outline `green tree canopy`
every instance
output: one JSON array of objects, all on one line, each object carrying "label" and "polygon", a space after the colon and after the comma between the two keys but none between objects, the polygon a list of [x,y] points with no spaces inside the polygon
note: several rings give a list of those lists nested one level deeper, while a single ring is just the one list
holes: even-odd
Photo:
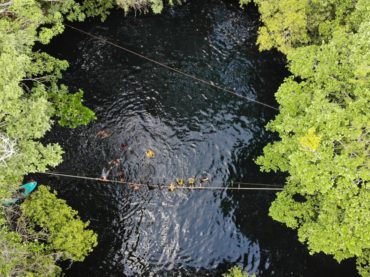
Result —
[{"label": "green tree canopy", "polygon": [[251,275],[251,276],[246,272],[244,272],[241,270],[243,269],[238,266],[233,266],[233,267],[229,269],[227,273],[223,274],[223,277],[251,277],[255,277],[255,275]]},{"label": "green tree canopy", "polygon": [[[64,30],[64,16],[71,20],[82,20],[85,16],[82,11],[82,6],[74,1],[11,0],[13,1],[0,1],[0,156],[0,201],[11,196],[21,183],[24,175],[35,172],[42,172],[59,164],[62,160],[62,148],[57,144],[44,144],[39,141],[57,120],[60,125],[72,127],[82,124],[86,124],[95,118],[94,113],[82,104],[82,92],[69,93],[67,87],[60,84],[62,73],[67,67],[68,63],[36,50],[36,43],[48,43],[51,38]],[[0,276],[53,276],[61,271],[54,263],[60,259],[82,260],[96,243],[96,236],[90,231],[84,231],[86,225],[77,218],[75,212],[49,192],[41,188],[31,200],[27,200],[24,204],[31,209],[42,208],[37,214],[26,214],[21,213],[9,220],[8,215],[9,209],[2,208],[0,215]],[[48,231],[47,243],[41,243],[33,240],[41,237],[40,233],[32,233],[32,227],[40,226],[42,217],[49,217],[48,226],[43,226],[46,235]],[[13,226],[17,218],[22,218],[27,224],[22,230]],[[60,238],[52,228],[61,217],[66,224],[58,224]],[[66,235],[66,231],[73,231],[75,237]],[[55,203],[60,208],[55,211]],[[81,238],[85,238],[85,242],[81,242]],[[54,216],[59,213],[59,217]]]},{"label": "green tree canopy", "polygon": [[258,6],[263,24],[259,30],[259,36],[257,42],[262,50],[267,50],[275,48],[286,54],[292,49],[302,46],[315,44],[319,45],[323,42],[328,42],[332,37],[333,32],[338,26],[345,27],[347,31],[356,31],[361,23],[366,19],[366,10],[369,6],[369,0],[359,0],[355,1],[349,0],[271,0],[240,0],[240,3],[243,7],[253,1]]},{"label": "green tree canopy", "polygon": [[[122,7],[126,12],[139,9],[145,12],[150,9],[155,13],[161,12],[164,4],[163,0],[109,0],[105,1],[95,0],[73,0],[51,1],[39,0],[0,0],[0,201],[10,197],[20,185],[25,174],[42,172],[61,163],[63,151],[58,144],[44,144],[39,141],[56,121],[60,126],[73,127],[86,124],[95,119],[95,113],[83,105],[83,91],[72,93],[61,83],[62,73],[68,66],[67,61],[57,59],[44,52],[37,50],[37,44],[48,44],[52,38],[64,31],[64,20],[81,21],[88,16],[99,16],[103,21],[115,5]],[[74,210],[43,186],[32,197],[23,203],[20,212],[17,216],[26,226],[22,230],[13,227],[15,218],[7,219],[9,210],[3,208],[0,218],[0,245],[2,253],[0,257],[0,276],[53,276],[60,273],[60,268],[54,264],[58,259],[69,259],[81,262],[96,244],[96,235],[91,231],[84,230],[88,224],[81,221]],[[43,243],[28,238],[41,238]],[[173,5],[172,0],[168,0],[168,4]]]},{"label": "green tree canopy", "polygon": [[[45,249],[52,253],[57,252],[62,259],[70,259],[76,261],[83,261],[86,255],[90,253],[92,249],[97,243],[97,236],[90,230],[84,230],[88,226],[90,222],[82,222],[78,216],[77,212],[67,205],[65,201],[57,198],[56,194],[51,192],[50,189],[44,186],[40,186],[37,191],[32,194],[30,198],[25,201],[21,206],[22,216],[29,223],[28,232],[33,233],[33,232],[46,234],[46,245]],[[34,231],[36,228],[38,231]]]},{"label": "green tree canopy", "polygon": [[60,274],[61,270],[54,262],[68,259],[76,261],[83,261],[97,243],[97,236],[90,230],[85,230],[89,223],[85,223],[78,217],[77,212],[67,205],[65,201],[60,199],[45,186],[40,186],[35,193],[21,205],[20,211],[15,207],[11,207],[4,210],[4,216],[11,220],[10,225],[2,219],[0,222],[0,245],[1,249],[0,260],[0,276],[56,276]]},{"label": "green tree canopy", "polygon": [[287,54],[289,68],[293,75],[285,80],[276,94],[280,107],[280,114],[266,127],[279,134],[280,140],[265,147],[263,156],[258,158],[257,162],[266,171],[283,171],[289,173],[284,191],[278,194],[270,209],[270,215],[275,219],[298,231],[299,240],[307,244],[311,254],[321,252],[332,255],[339,261],[353,257],[357,258],[358,270],[364,277],[369,275],[370,245],[369,125],[370,119],[368,111],[370,104],[370,8],[368,1],[261,1],[257,0],[264,26],[260,30],[258,41],[262,50],[276,47]]}]

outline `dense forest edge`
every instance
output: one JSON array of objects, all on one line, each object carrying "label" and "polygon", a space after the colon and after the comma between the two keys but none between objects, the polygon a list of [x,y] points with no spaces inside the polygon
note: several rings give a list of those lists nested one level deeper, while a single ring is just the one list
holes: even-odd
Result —
[{"label": "dense forest edge", "polygon": [[[338,262],[355,257],[359,275],[370,276],[370,254],[369,119],[368,110],[370,97],[370,0],[278,0],[240,0],[240,5],[248,13],[248,5],[256,4],[261,15],[262,25],[259,29],[257,43],[261,51],[275,48],[286,55],[291,76],[285,79],[276,93],[279,109],[277,117],[267,125],[267,129],[279,134],[280,139],[266,146],[262,156],[255,159],[263,171],[280,171],[288,174],[283,191],[279,193],[270,208],[270,217],[297,231],[299,240],[306,245],[311,254],[322,252],[333,256]],[[62,82],[63,72],[68,68],[68,62],[51,56],[36,46],[49,43],[53,37],[64,32],[64,21],[82,21],[89,17],[99,17],[104,21],[114,7],[123,9],[123,15],[131,11],[160,13],[165,5],[181,4],[181,1],[143,0],[79,0],[0,0],[0,199],[2,203],[16,194],[26,175],[53,168],[62,162],[63,149],[57,144],[44,144],[39,141],[54,124],[72,128],[87,124],[95,119],[95,113],[83,105],[83,91],[71,92]],[[37,191],[18,205],[0,205],[0,276],[59,276],[62,270],[58,265],[60,261],[83,261],[97,244],[97,235],[88,228],[89,222],[83,222],[75,211],[46,186],[40,185]]]}]

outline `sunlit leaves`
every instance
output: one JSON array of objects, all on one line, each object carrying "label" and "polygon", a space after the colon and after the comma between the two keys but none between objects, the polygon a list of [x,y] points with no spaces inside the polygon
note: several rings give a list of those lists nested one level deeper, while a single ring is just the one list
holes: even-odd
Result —
[{"label": "sunlit leaves", "polygon": [[0,276],[59,276],[61,272],[61,268],[56,265],[53,255],[46,254],[44,245],[36,241],[30,241],[27,243],[22,243],[22,236],[15,232],[10,231],[2,224],[0,224],[0,249],[2,250],[0,253]]},{"label": "sunlit leaves", "polygon": [[40,186],[36,192],[21,205],[22,214],[12,207],[8,207],[7,210],[2,210],[2,213],[13,214],[13,224],[18,231],[17,233],[8,228],[4,219],[4,214],[1,214],[0,223],[0,276],[60,276],[61,268],[55,264],[59,259],[71,259],[82,261],[97,243],[97,237],[91,230],[87,230],[88,223],[82,222],[77,213],[62,200],[58,199],[46,186]]},{"label": "sunlit leaves", "polygon": [[[49,168],[61,164],[63,151],[58,144],[44,144],[39,141],[52,126],[55,118],[63,125],[75,127],[80,124],[86,124],[95,117],[93,112],[82,105],[82,91],[75,94],[70,94],[65,86],[58,84],[63,72],[68,66],[67,62],[56,59],[45,53],[33,51],[36,42],[48,43],[50,39],[64,30],[64,17],[75,20],[81,20],[85,17],[81,12],[80,5],[72,0],[58,1],[14,0],[8,5],[3,5],[0,10],[0,133],[16,144],[16,154],[12,155],[0,164],[0,200],[9,197],[14,193],[21,183],[24,175],[37,172],[44,172]],[[44,217],[55,213],[58,208],[60,212],[64,211],[64,218],[70,221],[64,226],[59,224],[61,237],[56,236],[47,244],[30,240],[20,228],[10,229],[16,222],[5,222],[4,214],[0,214],[0,276],[57,276],[61,270],[54,263],[61,258],[61,250],[64,258],[82,260],[96,243],[96,236],[90,231],[84,231],[86,225],[76,217],[68,206],[49,192],[41,189],[35,197],[35,202],[28,200],[24,205],[31,205],[33,209],[40,204]],[[38,228],[37,222],[39,214],[30,214],[25,221],[32,220],[34,228]],[[37,195],[53,200],[42,203],[38,200]],[[58,221],[54,217],[54,221],[47,221],[51,224]],[[66,232],[73,234],[66,237]],[[27,229],[30,234],[33,229]]]},{"label": "sunlit leaves", "polygon": [[[131,10],[147,12],[149,8],[156,14],[160,13],[163,9],[165,0],[116,0],[117,5],[123,9],[126,13],[130,11]],[[173,0],[171,0],[167,2],[171,5],[173,4]]]},{"label": "sunlit leaves", "polygon": [[67,205],[65,201],[57,198],[55,194],[51,193],[49,189],[44,186],[40,186],[37,191],[32,194],[31,198],[26,200],[21,206],[23,216],[35,227],[41,228],[41,232],[47,233],[46,238],[47,242],[46,249],[52,252],[60,253],[63,259],[72,259],[76,261],[80,261],[84,260],[85,256],[92,251],[93,247],[97,245],[97,236],[90,230],[85,230],[89,223],[85,223],[78,217],[77,212]]},{"label": "sunlit leaves", "polygon": [[302,148],[311,151],[316,151],[320,144],[321,138],[321,137],[316,134],[314,128],[313,130],[312,128],[308,130],[307,134],[306,134],[299,139],[299,142]]},{"label": "sunlit leaves", "polygon": [[66,126],[74,128],[80,125],[85,125],[92,121],[92,120],[96,118],[94,113],[89,109],[83,105],[83,94],[82,89],[75,93],[68,93],[67,88],[64,86],[59,87],[55,85],[50,93],[50,97],[55,105],[55,115],[58,119],[58,123],[62,126]]},{"label": "sunlit leaves", "polygon": [[[294,76],[286,79],[275,96],[280,104],[280,112],[276,119],[268,124],[268,129],[279,133],[280,140],[265,147],[263,156],[257,159],[263,170],[284,171],[290,173],[284,191],[278,194],[270,209],[270,214],[274,219],[284,223],[289,227],[297,229],[299,240],[307,245],[311,253],[323,252],[332,255],[339,261],[356,256],[360,274],[366,277],[369,270],[370,228],[370,191],[369,182],[370,176],[369,149],[370,117],[368,111],[370,104],[370,50],[370,21],[370,10],[359,0],[355,10],[352,1],[339,2],[310,1],[309,10],[305,9],[307,23],[315,19],[317,34],[311,32],[308,42],[312,45],[296,47],[306,43],[298,36],[299,43],[288,44],[295,40],[278,42],[278,37],[283,34],[282,30],[272,33],[268,33],[264,39],[276,39],[270,46],[276,47],[288,54],[289,67]],[[268,12],[273,14],[272,20],[277,20],[281,11],[287,16],[291,10],[286,8]],[[354,21],[352,12],[361,17],[364,22]],[[334,11],[335,17],[327,12],[329,8]],[[265,21],[267,25],[276,23]],[[321,36],[324,41],[317,41]],[[345,18],[352,19],[345,22]]]},{"label": "sunlit leaves", "polygon": [[[22,181],[24,175],[37,172],[43,172],[61,162],[63,150],[56,144],[43,144],[39,141],[56,121],[62,126],[75,127],[86,124],[95,118],[94,113],[83,105],[83,92],[70,93],[67,87],[59,83],[63,72],[68,67],[68,63],[41,52],[34,52],[36,43],[47,44],[55,36],[65,31],[64,20],[81,21],[87,16],[99,16],[104,20],[113,6],[119,3],[127,12],[132,9],[146,12],[149,8],[155,13],[159,13],[163,8],[163,0],[107,1],[94,0],[82,1],[69,0],[57,1],[29,0],[11,0],[0,6],[0,133],[16,145],[16,154],[7,156],[6,161],[0,164],[0,200],[11,196]],[[0,246],[3,256],[0,255],[0,276],[52,276],[60,274],[60,268],[54,263],[61,258],[82,261],[96,244],[96,235],[91,231],[84,230],[87,226],[67,204],[43,187],[35,194],[22,205],[23,221],[32,223],[28,230],[30,234],[40,227],[48,235],[46,243],[34,242],[9,229],[2,213],[0,217]],[[169,5],[174,3],[170,0]]]},{"label": "sunlit leaves", "polygon": [[221,276],[226,277],[255,277],[255,275],[250,275],[246,272],[244,272],[241,270],[243,269],[238,266],[233,266],[235,267],[230,268],[227,273],[226,273]]},{"label": "sunlit leaves", "polygon": [[[365,0],[354,1],[348,0],[311,1],[307,0],[254,0],[253,2],[257,5],[261,14],[261,19],[264,25],[260,27],[257,41],[261,50],[267,50],[272,48],[276,48],[287,55],[292,50],[300,46],[312,44],[321,44],[322,41],[328,41],[332,36],[333,31],[339,26],[346,24],[348,29],[357,29],[359,25],[359,18],[364,18],[364,13],[357,8],[365,4]],[[253,1],[245,0],[240,0],[240,5],[245,5]],[[358,6],[355,5],[358,1]]]}]

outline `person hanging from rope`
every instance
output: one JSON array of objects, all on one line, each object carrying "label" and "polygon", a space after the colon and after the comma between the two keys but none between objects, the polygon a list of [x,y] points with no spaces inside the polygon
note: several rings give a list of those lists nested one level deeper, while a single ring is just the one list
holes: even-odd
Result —
[{"label": "person hanging from rope", "polygon": [[118,159],[115,159],[109,162],[109,165],[112,165],[112,167],[118,167],[120,165],[121,159],[117,158]]},{"label": "person hanging from rope", "polygon": [[108,181],[108,178],[110,174],[113,169],[119,167],[120,165],[120,160],[118,157],[117,159],[111,160],[108,164],[108,169],[105,168],[105,167],[102,169],[101,178],[102,181]]},{"label": "person hanging from rope", "polygon": [[98,131],[96,135],[96,137],[101,138],[99,139],[104,139],[110,137],[112,134],[109,130],[103,129],[99,131]]},{"label": "person hanging from rope", "polygon": [[120,150],[126,151],[127,149],[127,144],[125,143],[121,143],[120,148],[122,149]]},{"label": "person hanging from rope", "polygon": [[208,173],[204,172],[203,172],[199,179],[200,183],[200,187],[204,184],[209,181],[209,177]]},{"label": "person hanging from rope", "polygon": [[[166,188],[179,189],[186,189],[195,190],[198,188],[204,190],[233,190],[268,191],[281,191],[284,189],[283,186],[279,186],[275,184],[264,184],[247,182],[236,182],[233,184],[239,184],[238,187],[229,186],[225,186],[199,187],[193,185],[185,186],[177,186],[172,182],[169,186],[164,183],[160,184],[162,183],[157,184],[158,190],[162,190]],[[93,181],[102,181],[102,178],[92,177],[88,176],[74,175],[64,173],[50,172],[37,172],[37,174],[42,174],[46,175],[64,177],[71,178],[88,180]],[[123,183],[125,184],[141,186],[145,186],[147,184],[125,182]],[[106,178],[106,182],[117,183],[117,180],[111,180]],[[191,177],[188,183],[193,184],[195,178]],[[33,182],[28,185],[36,186],[38,182]],[[239,186],[240,185],[256,185],[252,187],[244,186]],[[228,183],[224,183],[224,185],[228,185]],[[266,186],[261,188],[261,185]]]},{"label": "person hanging from rope", "polygon": [[187,182],[188,186],[192,187],[193,186],[194,186],[196,181],[195,178],[196,177],[191,177],[187,179],[189,180]]},{"label": "person hanging from rope", "polygon": [[123,170],[124,169],[122,169],[118,171],[118,175],[119,179],[120,182],[124,182],[125,180],[125,174]]},{"label": "person hanging from rope", "polygon": [[123,182],[124,180],[125,182],[125,174],[123,169],[121,165],[121,159],[119,158],[115,158],[117,159],[111,160],[108,164],[108,169],[105,168],[105,167],[102,169],[101,178],[102,181],[107,181],[110,174],[111,173],[114,175],[112,176],[117,176],[119,181]]},{"label": "person hanging from rope", "polygon": [[138,184],[133,184],[130,186],[133,191],[138,191],[140,189],[140,185]]},{"label": "person hanging from rope", "polygon": [[107,170],[106,170],[105,166],[102,170],[101,177],[100,177],[102,181],[108,181],[108,179],[110,172],[112,168],[111,167]]},{"label": "person hanging from rope", "polygon": [[[122,161],[126,160],[124,155],[123,154],[123,158],[118,158],[111,160],[108,164],[108,170],[104,167],[102,171],[100,179],[103,181],[108,181],[108,176],[112,173],[113,176],[117,176],[120,182],[124,182],[125,180],[125,173],[122,167]],[[128,144],[127,142],[123,142],[120,144],[120,148],[124,153],[125,154],[128,149]]]}]

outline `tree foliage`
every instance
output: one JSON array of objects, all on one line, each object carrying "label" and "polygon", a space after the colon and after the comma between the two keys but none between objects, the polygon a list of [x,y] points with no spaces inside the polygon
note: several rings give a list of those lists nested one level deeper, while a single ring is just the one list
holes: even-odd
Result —
[{"label": "tree foliage", "polygon": [[[276,48],[286,54],[292,49],[302,46],[315,44],[319,45],[323,42],[328,42],[332,37],[333,32],[340,26],[345,28],[349,31],[357,30],[361,22],[367,17],[363,10],[368,8],[369,4],[368,0],[359,0],[355,1],[349,0],[281,0],[277,1],[273,0],[253,0],[258,7],[261,14],[261,19],[264,24],[259,30],[259,36],[257,42],[262,50],[268,50],[272,48]],[[242,6],[249,4],[252,0],[239,0]]]},{"label": "tree foliage", "polygon": [[[271,217],[297,230],[300,241],[307,243],[311,253],[322,252],[333,255],[338,261],[352,257],[357,259],[359,272],[364,276],[369,275],[370,245],[369,130],[369,117],[367,111],[369,106],[370,42],[370,6],[367,0],[329,0],[325,1],[313,0],[254,0],[260,11],[263,25],[259,30],[258,44],[261,50],[276,48],[287,55],[290,69],[293,75],[285,80],[276,95],[280,106],[280,114],[268,125],[269,129],[279,133],[280,140],[264,148],[264,155],[257,160],[264,170],[284,171],[289,173],[284,191],[278,194],[270,209]],[[94,113],[82,104],[82,90],[72,94],[60,81],[64,70],[68,67],[68,63],[40,51],[34,51],[36,43],[47,44],[53,36],[64,32],[64,19],[82,21],[88,16],[99,16],[104,20],[114,6],[119,6],[126,12],[133,10],[160,12],[165,3],[172,5],[173,1],[153,0],[90,0],[80,1],[70,0],[54,1],[32,0],[0,0],[0,135],[0,149],[8,149],[6,143],[11,143],[13,154],[6,157],[0,165],[0,200],[10,196],[20,183],[25,174],[42,171],[61,163],[63,150],[56,144],[43,144],[39,141],[50,128],[55,121],[64,126],[74,127],[94,120]],[[46,188],[42,188],[23,204],[17,219],[23,228],[14,229],[12,221],[6,220],[8,210],[0,213],[0,276],[51,276],[61,272],[54,262],[59,259],[73,259],[81,262],[96,243],[96,237],[78,217],[75,212]],[[251,0],[241,0],[242,5],[248,4]]]},{"label": "tree foliage", "polygon": [[[39,141],[56,121],[62,126],[74,128],[88,123],[95,118],[94,112],[83,105],[83,90],[72,93],[61,83],[62,73],[68,66],[67,61],[57,59],[44,52],[36,50],[38,44],[47,44],[55,36],[64,31],[64,20],[81,21],[90,16],[99,16],[103,21],[114,6],[120,6],[126,13],[130,10],[140,10],[146,12],[150,9],[155,13],[159,13],[165,3],[161,0],[103,0],[66,0],[56,1],[34,0],[0,0],[0,162],[0,201],[10,197],[16,190],[26,174],[44,171],[59,164],[62,160],[63,149],[57,144],[44,144]],[[60,259],[83,260],[96,244],[96,235],[91,231],[84,230],[88,224],[81,221],[74,210],[43,186],[32,197],[23,203],[18,215],[9,220],[8,211],[3,211],[0,215],[0,247],[3,254],[0,258],[0,276],[53,276],[60,273],[60,268],[54,264]],[[15,218],[22,223],[17,228],[13,227]],[[173,5],[172,0],[168,0],[168,4]]]},{"label": "tree foliage", "polygon": [[[150,7],[156,12],[160,11],[164,3],[160,0],[141,1],[143,0],[130,1],[116,0],[118,2],[93,0],[89,1],[76,1],[72,0],[54,1],[32,0],[13,0],[8,2],[1,1],[0,12],[0,134],[15,143],[15,148],[18,154],[11,157],[6,164],[0,164],[1,173],[0,178],[0,198],[6,198],[15,190],[24,175],[32,172],[45,171],[48,166],[54,166],[60,163],[63,151],[57,144],[44,145],[38,141],[50,128],[56,119],[61,126],[76,127],[82,124],[86,124],[95,118],[94,113],[82,104],[83,92],[70,93],[67,87],[59,83],[62,73],[68,66],[67,61],[57,59],[43,52],[33,50],[36,43],[48,43],[52,37],[64,31],[64,19],[82,21],[88,16],[100,16],[104,18],[115,4],[120,5],[126,12],[134,8],[145,10]],[[172,0],[168,3],[173,4]]]},{"label": "tree foliage", "polygon": [[[353,257],[357,258],[358,270],[364,276],[369,276],[370,248],[370,230],[369,139],[370,117],[368,111],[370,104],[370,8],[368,1],[306,1],[284,0],[276,1],[256,0],[264,25],[260,28],[258,42],[262,50],[275,47],[287,55],[289,67],[293,75],[285,80],[276,94],[280,107],[280,114],[266,127],[279,134],[281,140],[265,146],[263,156],[257,159],[263,170],[288,172],[289,176],[283,192],[279,193],[270,210],[270,214],[275,220],[285,223],[288,227],[297,229],[299,240],[307,245],[311,253],[323,252],[332,255],[339,261]],[[245,4],[250,1],[241,1]]]},{"label": "tree foliage", "polygon": [[90,223],[81,221],[76,211],[66,204],[65,200],[58,199],[55,194],[50,192],[50,189],[41,185],[35,193],[21,205],[22,216],[29,222],[29,232],[34,232],[36,228],[38,233],[42,232],[46,234],[46,244],[45,249],[53,253],[58,253],[62,259],[70,259],[76,261],[83,261],[86,255],[90,253],[92,249],[97,243],[97,236],[90,230],[84,230]]},{"label": "tree foliage", "polygon": [[59,1],[14,0],[4,3],[0,12],[0,112],[0,133],[15,142],[17,154],[11,157],[6,164],[0,164],[0,192],[2,197],[7,197],[18,185],[24,175],[29,173],[46,170],[47,166],[55,166],[61,162],[62,149],[56,144],[44,145],[38,141],[51,127],[55,118],[63,125],[75,127],[79,124],[86,124],[94,118],[94,113],[81,104],[82,92],[74,94],[69,93],[66,87],[59,84],[59,80],[62,76],[62,71],[67,68],[68,63],[50,56],[46,53],[32,51],[35,43],[48,43],[52,37],[63,31],[63,15],[72,20],[80,20],[84,18],[80,5],[71,0]]},{"label": "tree foliage", "polygon": [[159,14],[163,9],[165,4],[172,6],[175,4],[181,4],[182,0],[129,0],[107,0],[103,1],[99,0],[85,0],[82,5],[82,8],[87,16],[99,16],[104,21],[109,14],[111,9],[116,6],[123,9],[126,14],[131,11],[138,12],[147,13],[151,11],[155,14]]},{"label": "tree foliage", "polygon": [[55,257],[46,253],[44,245],[36,241],[31,241],[25,242],[23,236],[17,232],[11,231],[6,227],[0,224],[0,246],[1,250],[0,257],[0,275],[3,276],[56,276],[61,273],[61,269],[55,265]]},{"label": "tree foliage", "polygon": [[246,272],[244,272],[241,270],[243,269],[238,266],[233,266],[235,267],[230,268],[228,272],[224,274],[223,273],[223,277],[249,277],[255,277],[255,275],[251,275],[251,276]]},{"label": "tree foliage", "polygon": [[[85,16],[82,11],[82,6],[73,0],[56,1],[20,0],[0,1],[0,138],[0,148],[2,157],[11,149],[12,155],[8,155],[0,164],[0,201],[12,195],[21,183],[24,175],[35,172],[42,172],[62,162],[62,148],[57,144],[44,144],[39,141],[50,128],[55,120],[64,126],[75,127],[81,124],[86,124],[95,117],[93,112],[82,105],[82,92],[70,93],[67,88],[60,83],[62,73],[68,66],[67,61],[59,60],[43,52],[35,50],[36,43],[48,43],[53,36],[61,33],[64,29],[63,21],[65,17],[71,20],[82,20]],[[83,230],[85,226],[71,209],[53,195],[41,189],[32,200],[27,200],[25,204],[34,210],[37,206],[42,208],[44,214],[20,214],[12,220],[6,220],[7,213],[0,214],[0,276],[52,276],[61,271],[54,263],[59,259],[67,259],[82,260],[95,244],[96,237],[92,232]],[[47,243],[43,243],[29,239],[33,227],[39,226],[40,215],[51,217],[54,213],[63,211],[68,228],[63,224],[58,225],[61,229],[59,234],[65,237],[50,236],[52,223],[57,221],[49,220],[50,225],[43,230],[50,232]],[[13,226],[15,218],[22,218],[30,223],[22,230]],[[66,231],[73,231],[75,237],[66,237]],[[31,237],[38,239],[41,233],[34,233]],[[50,201],[44,202],[40,200],[41,196]],[[86,241],[82,243],[78,236],[83,237]],[[64,244],[58,248],[57,242]]]},{"label": "tree foliage", "polygon": [[162,11],[165,4],[166,3],[167,3],[171,6],[172,6],[176,3],[180,4],[182,0],[166,0],[168,1],[160,0],[116,0],[117,5],[123,9],[126,13],[130,10],[132,9],[136,11],[141,10],[139,11],[148,12],[150,8],[151,9],[153,13],[158,14]]},{"label": "tree foliage", "polygon": [[4,211],[9,222],[2,220],[0,222],[0,245],[1,249],[0,260],[0,276],[57,276],[61,273],[61,269],[56,265],[56,261],[69,259],[77,261],[83,261],[85,256],[89,254],[97,243],[97,236],[90,230],[86,230],[88,223],[81,221],[76,212],[66,204],[64,200],[59,199],[46,186],[40,186],[38,190],[28,199],[22,204],[20,210],[16,207],[11,207]]}]

